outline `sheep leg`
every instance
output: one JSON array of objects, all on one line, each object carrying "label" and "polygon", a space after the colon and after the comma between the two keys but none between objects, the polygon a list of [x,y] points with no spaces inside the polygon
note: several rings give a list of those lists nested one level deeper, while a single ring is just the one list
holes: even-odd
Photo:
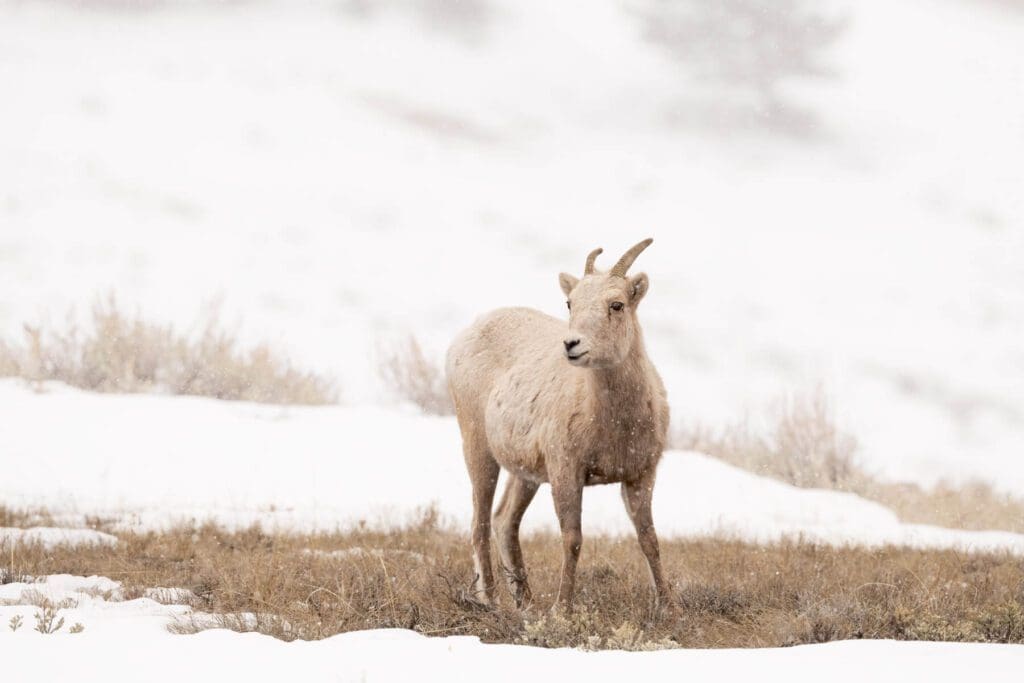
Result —
[{"label": "sheep leg", "polygon": [[496,461],[484,450],[470,452],[468,445],[465,453],[472,486],[473,505],[472,540],[475,575],[474,588],[476,596],[488,605],[494,605],[495,591],[494,579],[490,555],[491,511],[500,468]]},{"label": "sheep leg", "polygon": [[552,478],[552,493],[561,531],[563,546],[563,562],[556,606],[566,612],[571,612],[574,595],[575,574],[582,543],[581,518],[583,485],[581,481],[562,481]]},{"label": "sheep leg", "polygon": [[640,547],[647,561],[652,585],[655,593],[656,607],[672,606],[671,592],[664,575],[660,558],[659,542],[655,531],[651,509],[654,479],[653,474],[635,482],[624,482],[621,487],[621,493],[628,514],[635,528]]},{"label": "sheep leg", "polygon": [[524,513],[537,492],[539,485],[526,479],[511,475],[493,519],[498,545],[498,553],[511,594],[518,609],[532,600],[519,538],[519,530]]}]

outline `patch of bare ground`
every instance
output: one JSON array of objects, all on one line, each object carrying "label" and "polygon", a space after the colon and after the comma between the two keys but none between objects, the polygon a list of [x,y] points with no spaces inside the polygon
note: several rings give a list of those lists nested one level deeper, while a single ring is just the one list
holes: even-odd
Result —
[{"label": "patch of bare ground", "polygon": [[320,405],[336,402],[336,392],[331,382],[315,373],[297,369],[286,359],[266,345],[244,350],[234,335],[220,321],[215,310],[207,314],[197,334],[184,335],[171,327],[151,322],[138,315],[130,316],[120,309],[112,296],[93,305],[89,323],[81,329],[72,319],[63,329],[26,325],[21,342],[0,339],[0,377],[18,377],[35,384],[45,381],[57,381],[86,390],[110,393],[156,392],[268,403]]},{"label": "patch of bare ground", "polygon": [[397,627],[432,635],[473,634],[488,642],[608,649],[644,650],[671,647],[767,647],[855,638],[879,638],[1024,643],[1024,560],[1006,555],[895,548],[831,548],[795,542],[763,546],[716,540],[663,540],[663,558],[674,584],[678,613],[657,615],[651,609],[645,566],[634,540],[603,537],[586,538],[581,559],[577,611],[569,617],[551,615],[561,560],[561,543],[552,535],[534,535],[523,540],[536,599],[528,611],[515,611],[505,595],[497,609],[484,608],[469,591],[473,574],[467,538],[440,525],[430,513],[419,523],[387,532],[367,531],[303,534],[270,533],[257,527],[231,532],[212,525],[184,526],[164,532],[120,533],[117,547],[0,548],[6,575],[17,576],[63,573],[107,576],[123,583],[128,597],[145,595],[153,585],[186,588],[197,616],[173,624],[172,631],[189,632],[214,627],[266,633],[282,639],[316,639],[351,630]]},{"label": "patch of bare ground", "polygon": [[800,487],[830,489],[850,492],[890,507],[903,521],[972,530],[994,529],[1024,533],[1024,500],[995,490],[984,482],[975,481],[960,485],[945,483],[929,488],[910,483],[883,482],[861,466],[857,457],[857,440],[838,427],[827,397],[819,390],[808,396],[791,398],[774,405],[769,429],[757,430],[748,422],[741,422],[716,430],[694,425],[678,429],[673,436],[673,447],[702,452],[762,476],[769,476]]}]

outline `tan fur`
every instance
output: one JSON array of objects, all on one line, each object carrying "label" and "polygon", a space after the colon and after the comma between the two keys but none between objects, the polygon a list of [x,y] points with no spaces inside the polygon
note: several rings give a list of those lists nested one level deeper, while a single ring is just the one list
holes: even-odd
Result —
[{"label": "tan fur", "polygon": [[[494,582],[490,559],[491,510],[500,467],[510,472],[509,483],[493,518],[500,560],[517,607],[529,601],[529,589],[518,536],[520,520],[540,484],[550,482],[563,540],[563,566],[557,604],[571,609],[577,560],[582,540],[580,525],[583,486],[621,482],[624,501],[650,569],[657,600],[667,602],[669,591],[660,566],[658,543],[651,517],[651,501],[657,464],[665,445],[669,418],[668,405],[662,381],[647,356],[636,312],[648,286],[647,275],[622,276],[594,271],[579,279],[564,273],[558,278],[571,306],[569,323],[527,308],[498,309],[482,317],[455,339],[447,354],[447,377],[463,439],[464,456],[472,483],[474,512],[472,537],[479,595],[490,604],[494,598]],[[650,240],[627,252],[629,264]],[[611,308],[614,302],[622,303],[621,311]]]}]

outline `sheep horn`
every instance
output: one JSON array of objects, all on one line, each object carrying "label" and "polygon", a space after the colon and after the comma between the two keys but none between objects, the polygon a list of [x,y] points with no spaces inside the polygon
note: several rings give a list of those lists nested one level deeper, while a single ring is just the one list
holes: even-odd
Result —
[{"label": "sheep horn", "polygon": [[614,276],[625,277],[627,271],[641,252],[647,248],[653,241],[651,237],[638,243],[629,249],[618,261],[609,272],[609,276]]},{"label": "sheep horn", "polygon": [[588,254],[586,261],[584,275],[591,275],[594,271],[594,266],[597,256],[603,252],[603,249],[599,247]]}]

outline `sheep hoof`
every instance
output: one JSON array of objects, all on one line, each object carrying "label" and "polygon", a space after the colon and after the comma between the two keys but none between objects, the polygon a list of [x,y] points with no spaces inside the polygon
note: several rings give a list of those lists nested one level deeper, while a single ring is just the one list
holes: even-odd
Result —
[{"label": "sheep hoof", "polygon": [[514,602],[517,609],[528,609],[532,602],[532,593],[525,578],[520,581],[514,580],[510,582],[510,587]]},{"label": "sheep hoof", "polygon": [[669,598],[657,599],[654,609],[654,622],[678,622],[683,616],[682,610],[676,601]]}]

